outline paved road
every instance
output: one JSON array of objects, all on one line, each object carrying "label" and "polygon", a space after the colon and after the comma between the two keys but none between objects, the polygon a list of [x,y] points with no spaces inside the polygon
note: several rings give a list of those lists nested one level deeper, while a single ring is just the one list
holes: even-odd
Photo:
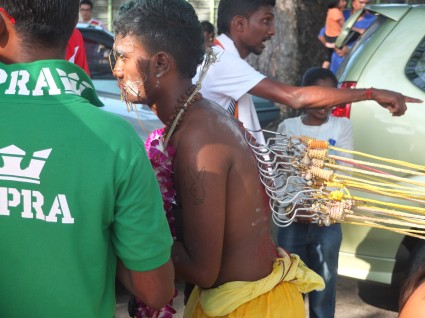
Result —
[{"label": "paved road", "polygon": [[337,283],[337,292],[336,309],[335,318],[396,318],[398,315],[397,311],[398,301],[394,293],[388,286],[380,284],[361,281],[340,276]]},{"label": "paved road", "polygon": [[[339,277],[337,288],[337,292],[336,311],[335,318],[396,318],[398,314],[396,313],[397,301],[393,293],[387,286],[373,283],[368,283],[344,277]],[[117,291],[117,297],[116,318],[128,318],[127,309],[127,303],[129,296],[120,286]],[[182,318],[183,306],[182,295],[181,291],[175,302],[175,307],[178,311],[174,318]],[[178,289],[181,289],[182,285],[178,285]]]}]

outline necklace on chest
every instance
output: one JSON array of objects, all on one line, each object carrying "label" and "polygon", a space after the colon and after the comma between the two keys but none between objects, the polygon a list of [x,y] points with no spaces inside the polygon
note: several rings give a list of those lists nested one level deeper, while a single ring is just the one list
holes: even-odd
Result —
[{"label": "necklace on chest", "polygon": [[201,99],[202,97],[201,93],[199,93],[200,86],[196,85],[192,85],[187,92],[186,92],[177,100],[177,104],[173,112],[169,117],[169,119],[166,124],[163,134],[163,139],[164,149],[165,149],[170,139],[172,134],[176,128],[181,122],[184,114],[192,104]]}]

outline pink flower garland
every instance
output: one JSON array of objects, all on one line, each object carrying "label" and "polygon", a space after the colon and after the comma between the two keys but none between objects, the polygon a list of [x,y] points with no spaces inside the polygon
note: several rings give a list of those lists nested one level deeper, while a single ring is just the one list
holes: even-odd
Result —
[{"label": "pink flower garland", "polygon": [[168,144],[167,149],[163,150],[162,135],[164,131],[164,127],[154,131],[149,135],[145,143],[145,147],[156,177],[159,184],[163,200],[164,210],[174,239],[176,239],[174,225],[174,217],[172,213],[172,204],[175,200],[176,193],[173,184],[172,176],[173,170],[173,160],[176,150]]},{"label": "pink flower garland", "polygon": [[[173,186],[172,176],[173,170],[173,160],[176,150],[171,146],[167,144],[167,149],[163,150],[162,136],[165,128],[161,128],[152,132],[148,137],[145,143],[145,147],[156,177],[159,184],[162,196],[164,209],[173,238],[175,241],[176,235],[174,225],[174,217],[172,213],[172,204],[175,200],[175,190]],[[173,303],[173,299],[177,296],[177,290],[175,290],[175,295],[166,306],[159,310],[155,310],[149,307],[138,299],[136,301],[138,308],[135,318],[172,318],[176,310],[172,307]]]}]

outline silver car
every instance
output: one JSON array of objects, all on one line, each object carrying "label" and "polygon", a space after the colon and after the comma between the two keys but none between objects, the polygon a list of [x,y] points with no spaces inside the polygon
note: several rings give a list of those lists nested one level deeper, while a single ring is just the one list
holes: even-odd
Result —
[{"label": "silver car", "polygon": [[[338,71],[337,75],[341,87],[350,88],[366,88],[373,87],[398,91],[406,95],[425,100],[425,5],[371,5],[364,8],[377,16],[376,20],[354,45]],[[346,276],[389,284],[398,284],[401,277],[416,269],[418,265],[425,264],[425,241],[384,230],[348,225],[343,225],[343,239],[339,256],[339,273]],[[385,110],[372,101],[362,101],[353,106],[347,105],[339,109],[337,113],[350,117],[353,124],[354,150],[386,158],[391,158],[421,165],[425,165],[425,104],[408,104],[408,110],[403,117],[393,117]],[[342,47],[352,34],[351,27],[361,11],[346,22],[344,29],[336,44]],[[425,181],[425,176],[415,176],[417,180]],[[424,204],[416,203],[424,209]]]}]

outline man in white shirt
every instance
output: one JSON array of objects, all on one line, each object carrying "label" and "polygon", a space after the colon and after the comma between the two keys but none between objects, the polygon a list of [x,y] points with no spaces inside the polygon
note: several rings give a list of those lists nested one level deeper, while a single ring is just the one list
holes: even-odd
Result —
[{"label": "man in white shirt", "polygon": [[217,52],[218,60],[209,70],[203,82],[201,91],[204,96],[216,102],[238,118],[248,130],[252,132],[259,143],[264,143],[264,138],[260,128],[251,95],[256,95],[293,108],[331,107],[335,105],[369,99],[374,100],[386,108],[395,116],[402,116],[406,110],[406,102],[422,102],[416,99],[407,97],[395,92],[372,88],[364,89],[341,90],[333,88],[312,86],[308,87],[297,87],[288,85],[264,76],[251,67],[244,59],[251,53],[260,55],[265,47],[265,42],[275,34],[273,6],[275,6],[275,0],[221,0],[219,4],[217,26],[219,35],[217,38],[218,42],[214,48]]},{"label": "man in white shirt", "polygon": [[93,4],[91,0],[81,0],[79,9],[80,13],[81,20],[78,22],[86,23],[102,27],[103,29],[107,29],[103,22],[97,19],[92,18],[92,16]]},{"label": "man in white shirt", "polygon": [[203,81],[201,91],[203,96],[216,102],[230,111],[234,116],[237,108],[238,116],[236,116],[253,135],[257,141],[263,144],[265,142],[253,102],[251,96],[247,92],[257,85],[265,76],[254,69],[240,56],[238,51],[233,42],[228,36],[222,34],[215,39],[215,45],[214,49],[217,53],[218,61],[208,72],[206,77]]}]

